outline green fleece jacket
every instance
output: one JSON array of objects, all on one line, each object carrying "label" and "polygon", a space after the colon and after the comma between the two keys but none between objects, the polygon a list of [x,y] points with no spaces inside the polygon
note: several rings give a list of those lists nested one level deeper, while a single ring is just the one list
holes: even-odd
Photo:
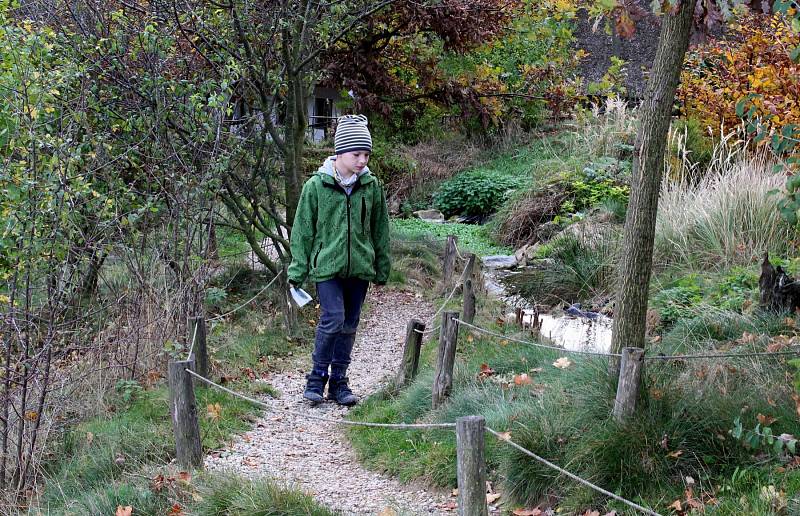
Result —
[{"label": "green fleece jacket", "polygon": [[291,234],[292,261],[288,270],[289,283],[300,285],[307,279],[318,283],[336,277],[355,277],[379,284],[385,284],[390,272],[388,211],[383,188],[378,179],[367,171],[361,175],[353,186],[349,195],[322,167],[303,187]]}]

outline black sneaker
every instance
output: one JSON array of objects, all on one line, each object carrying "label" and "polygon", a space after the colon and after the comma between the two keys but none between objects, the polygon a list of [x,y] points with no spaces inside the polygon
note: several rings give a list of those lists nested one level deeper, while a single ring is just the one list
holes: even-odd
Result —
[{"label": "black sneaker", "polygon": [[347,376],[342,378],[331,378],[328,389],[328,400],[334,401],[338,404],[346,406],[351,406],[357,404],[359,400],[357,396],[354,395],[348,385],[348,380]]},{"label": "black sneaker", "polygon": [[324,400],[323,393],[329,377],[319,375],[312,372],[307,375],[307,384],[303,396],[307,400],[314,404],[318,404]]}]

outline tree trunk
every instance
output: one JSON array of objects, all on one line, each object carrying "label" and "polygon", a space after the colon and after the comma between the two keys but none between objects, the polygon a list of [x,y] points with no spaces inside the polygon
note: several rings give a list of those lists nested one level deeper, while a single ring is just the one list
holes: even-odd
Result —
[{"label": "tree trunk", "polygon": [[664,14],[658,48],[649,79],[647,94],[640,108],[640,127],[637,134],[632,175],[631,193],[624,231],[624,238],[619,275],[621,280],[616,303],[612,340],[612,351],[619,354],[623,347],[636,347],[645,348],[645,321],[648,299],[648,291],[652,265],[653,247],[658,199],[664,165],[664,156],[673,103],[685,54],[688,46],[695,0],[681,0],[677,14]]}]

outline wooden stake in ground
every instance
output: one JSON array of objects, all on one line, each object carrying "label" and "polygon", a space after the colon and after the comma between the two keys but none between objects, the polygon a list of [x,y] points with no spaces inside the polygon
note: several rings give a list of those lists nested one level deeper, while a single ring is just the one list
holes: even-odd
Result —
[{"label": "wooden stake in ground", "polygon": [[207,347],[207,337],[205,320],[203,316],[189,318],[189,347],[192,349],[197,369],[196,372],[205,378],[208,378],[209,372],[209,363]]},{"label": "wooden stake in ground", "polygon": [[486,516],[488,512],[486,496],[486,472],[484,452],[485,436],[485,422],[483,416],[467,416],[456,419],[457,459],[458,505],[458,516]]},{"label": "wooden stake in ground", "polygon": [[474,320],[476,299],[472,279],[468,277],[464,280],[463,295],[463,320],[468,323],[472,324]]},{"label": "wooden stake in ground", "polygon": [[613,410],[613,415],[616,421],[621,422],[634,414],[636,408],[641,378],[642,368],[644,361],[644,350],[640,348],[635,348],[627,347],[623,349],[619,374],[618,387]]},{"label": "wooden stake in ground", "polygon": [[455,264],[457,253],[457,237],[453,235],[449,235],[446,242],[443,261],[443,293],[448,293],[452,287]]},{"label": "wooden stake in ground", "polygon": [[426,325],[421,321],[417,319],[413,319],[408,322],[403,357],[396,380],[396,386],[398,389],[403,387],[410,383],[417,374],[419,359],[423,336]]},{"label": "wooden stake in ground", "polygon": [[186,370],[194,367],[194,360],[187,360],[183,361],[170,361],[168,368],[168,378],[170,398],[170,412],[176,444],[176,459],[180,466],[190,468],[200,468],[203,464],[203,458],[197,410],[192,377]]},{"label": "wooden stake in ground", "polygon": [[440,406],[450,394],[452,388],[453,378],[453,371],[456,351],[458,328],[458,324],[455,320],[459,316],[458,312],[445,311],[442,315],[439,343],[439,349],[435,376],[432,389],[432,405],[434,409]]}]

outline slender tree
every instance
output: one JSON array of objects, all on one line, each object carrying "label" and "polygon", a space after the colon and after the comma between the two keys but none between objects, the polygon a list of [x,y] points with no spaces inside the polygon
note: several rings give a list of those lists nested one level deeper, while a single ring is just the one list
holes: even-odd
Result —
[{"label": "slender tree", "polygon": [[623,347],[644,347],[646,317],[649,283],[652,269],[653,249],[658,201],[664,166],[666,140],[671,118],[671,114],[683,62],[688,46],[696,0],[677,0],[670,13],[664,14],[656,56],[649,77],[645,99],[640,108],[640,126],[636,137],[629,205],[624,230],[624,236],[619,273],[620,283],[616,304],[612,338],[612,351],[619,353]]}]

